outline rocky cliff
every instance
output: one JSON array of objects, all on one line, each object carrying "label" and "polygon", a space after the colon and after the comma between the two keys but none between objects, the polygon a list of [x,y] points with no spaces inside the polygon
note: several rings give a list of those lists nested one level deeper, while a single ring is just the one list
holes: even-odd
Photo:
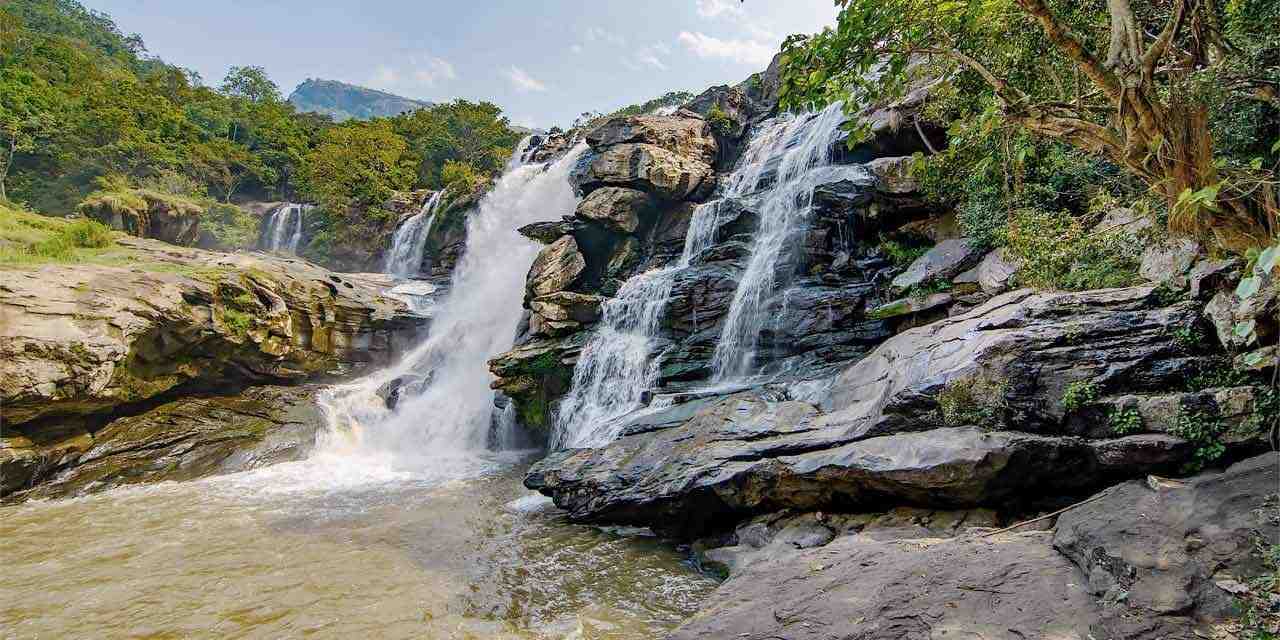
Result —
[{"label": "rocky cliff", "polygon": [[[0,286],[0,402],[4,406],[1,454],[5,493],[37,485],[73,467],[128,451],[135,457],[162,457],[165,448],[152,441],[181,442],[186,453],[198,457],[209,454],[200,437],[231,454],[234,435],[207,427],[213,419],[196,408],[177,410],[170,403],[197,395],[236,414],[258,413],[268,422],[290,422],[275,416],[286,408],[259,397],[257,411],[234,398],[251,385],[287,385],[345,375],[367,367],[387,364],[425,328],[426,319],[410,313],[403,303],[380,295],[388,282],[382,275],[333,273],[302,260],[258,254],[226,254],[174,247],[155,241],[120,237],[111,253],[97,257],[101,264],[52,264],[5,268]],[[266,423],[261,424],[243,436],[252,439],[266,437]],[[122,415],[133,418],[135,426],[121,427]],[[200,468],[218,466],[207,459]],[[292,391],[268,392],[293,397]]]},{"label": "rocky cliff", "polygon": [[[1160,237],[1130,211],[1116,210],[1092,233],[1119,235],[1142,256],[1135,286],[1076,292],[1019,289],[1020,260],[961,236],[952,213],[925,203],[910,173],[910,154],[946,146],[941,125],[896,126],[919,112],[927,84],[897,104],[857,114],[872,134],[853,148],[838,139],[824,162],[797,174],[784,151],[807,143],[812,126],[762,126],[773,113],[764,91],[747,86],[714,88],[673,115],[620,117],[581,133],[592,149],[573,178],[583,199],[574,217],[521,230],[546,246],[528,275],[528,326],[515,349],[490,361],[496,387],[512,398],[525,428],[552,445],[525,480],[579,521],[643,526],[693,543],[705,568],[731,576],[706,609],[672,637],[811,638],[913,638],[963,632],[977,637],[1148,638],[1230,637],[1242,598],[1276,606],[1249,581],[1266,569],[1261,546],[1278,535],[1275,454],[1261,457],[1278,409],[1266,348],[1232,360],[1246,345],[1231,330],[1244,324],[1271,336],[1278,296],[1267,292],[1243,304],[1232,292],[1240,264],[1206,255],[1197,243]],[[783,239],[770,287],[749,289],[760,329],[750,344],[751,375],[723,376],[724,336],[741,324],[741,299],[766,233]],[[776,186],[793,179],[806,218],[785,234],[777,230]],[[573,390],[586,383],[630,412],[583,411]],[[585,448],[560,434],[567,410],[597,421]],[[773,156],[748,157],[763,131],[796,134]],[[628,373],[636,358],[601,359],[597,349],[647,352],[646,371]],[[1025,518],[1035,522],[1008,533],[986,535]],[[760,187],[740,189],[744,169]],[[921,247],[904,259],[900,246]]]}]

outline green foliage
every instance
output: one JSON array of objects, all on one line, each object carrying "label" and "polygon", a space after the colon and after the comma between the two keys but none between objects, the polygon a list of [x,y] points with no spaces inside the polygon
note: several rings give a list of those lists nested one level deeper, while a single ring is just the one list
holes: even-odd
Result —
[{"label": "green foliage", "polygon": [[1070,413],[1091,404],[1097,400],[1098,396],[1098,391],[1095,384],[1089,380],[1079,380],[1069,384],[1064,391],[1062,399],[1062,404],[1066,412]]},{"label": "green foliage", "polygon": [[257,243],[259,219],[237,206],[223,203],[212,203],[201,219],[201,230],[209,233],[216,241],[218,248],[229,250],[250,249]]},{"label": "green foliage", "polygon": [[329,211],[341,211],[354,205],[371,205],[386,202],[394,190],[407,188],[413,183],[413,163],[408,154],[408,142],[395,132],[390,122],[386,121],[359,122],[326,130],[315,147],[305,156],[303,168],[304,191]]},{"label": "green foliage", "polygon": [[394,132],[405,140],[416,161],[417,183],[428,188],[439,189],[447,184],[442,175],[443,169],[448,162],[460,162],[469,165],[482,175],[492,176],[502,169],[521,135],[512,129],[507,118],[501,115],[501,109],[492,103],[457,100],[450,103],[437,105],[399,116],[390,120]]},{"label": "green foliage", "polygon": [[1194,372],[1187,376],[1187,391],[1202,391],[1207,389],[1226,388],[1249,385],[1255,382],[1254,375],[1234,367],[1230,360],[1223,358],[1204,359],[1197,365]]},{"label": "green foliage", "polygon": [[100,250],[112,247],[114,243],[112,230],[93,220],[79,219],[70,222],[49,218],[0,204],[0,264],[23,264],[53,262],[75,262]]},{"label": "green foliage", "polygon": [[944,425],[951,426],[975,425],[985,428],[997,428],[1004,423],[1009,408],[1006,398],[1008,390],[1008,381],[992,374],[982,372],[970,378],[953,380],[947,383],[938,396],[939,414]]},{"label": "green foliage", "polygon": [[895,239],[886,238],[882,236],[879,245],[886,258],[897,268],[905,268],[927,253],[931,246],[926,239],[913,236]]},{"label": "green foliage", "polygon": [[222,320],[224,325],[235,335],[243,339],[247,336],[253,325],[253,315],[234,308],[224,308],[222,311]]},{"label": "green foliage", "polygon": [[1015,213],[1007,231],[1009,251],[1022,262],[1016,277],[1019,283],[1031,287],[1068,290],[1081,290],[1129,286],[1137,281],[1137,269],[1140,263],[1140,244],[1123,232],[1091,233],[1083,221],[1064,212],[1057,214],[1026,208]]},{"label": "green foliage", "polygon": [[[1240,639],[1245,640],[1280,640],[1280,618],[1271,613],[1272,599],[1275,594],[1280,593],[1280,545],[1259,536],[1255,541],[1255,553],[1261,558],[1264,572],[1249,582],[1250,592],[1238,602],[1241,618],[1241,630]],[[1274,525],[1280,517],[1280,507],[1276,504],[1280,497],[1274,495],[1268,498],[1261,509],[1272,513],[1263,515]]]},{"label": "green foliage", "polygon": [[1184,411],[1179,414],[1175,423],[1169,430],[1170,435],[1181,438],[1192,444],[1195,448],[1192,460],[1185,465],[1184,472],[1193,473],[1202,470],[1205,466],[1218,460],[1225,452],[1225,445],[1220,441],[1220,437],[1226,430],[1224,424],[1218,416],[1205,412],[1190,412]]},{"label": "green foliage", "polygon": [[[921,163],[923,190],[935,201],[956,206],[965,229],[982,242],[998,245],[1002,218],[1021,208],[1064,210],[1081,215],[1094,190],[1131,202],[1146,194],[1168,207],[1180,191],[1204,196],[1187,209],[1200,220],[1170,220],[1174,230],[1209,234],[1225,245],[1240,246],[1227,237],[1236,232],[1256,240],[1276,213],[1274,170],[1280,160],[1280,149],[1270,147],[1280,123],[1274,89],[1280,82],[1280,39],[1272,27],[1280,18],[1275,0],[1191,3],[1187,15],[1172,19],[1175,3],[1137,0],[1134,15],[1112,16],[1107,2],[1021,1],[839,0],[838,25],[813,36],[793,36],[785,42],[780,97],[785,108],[802,109],[844,100],[851,114],[869,105],[886,105],[935,78],[922,119],[950,124],[948,148]],[[1132,65],[1114,64],[1118,58],[1153,60],[1154,71],[1138,74]],[[1150,104],[1159,115],[1138,125],[1132,104]],[[870,131],[864,123],[850,123],[850,145],[860,144]],[[1130,40],[1112,38],[1113,24],[1136,35]],[[1169,40],[1158,43],[1157,38],[1168,27]]]},{"label": "green foliage", "polygon": [[687,103],[695,97],[693,93],[682,91],[673,91],[639,104],[628,105],[603,117],[608,118],[619,116],[626,116],[648,114],[663,108],[678,107]]},{"label": "green foliage", "polygon": [[1114,435],[1121,436],[1133,435],[1142,431],[1144,426],[1142,418],[1137,409],[1116,407],[1109,413],[1108,422]]},{"label": "green foliage", "polygon": [[732,132],[733,126],[733,122],[724,110],[717,104],[712,106],[707,115],[707,121],[714,132],[722,137],[727,136]]},{"label": "green foliage", "polygon": [[441,179],[445,188],[454,193],[469,193],[480,187],[489,179],[469,163],[454,161],[447,161],[441,171]]}]

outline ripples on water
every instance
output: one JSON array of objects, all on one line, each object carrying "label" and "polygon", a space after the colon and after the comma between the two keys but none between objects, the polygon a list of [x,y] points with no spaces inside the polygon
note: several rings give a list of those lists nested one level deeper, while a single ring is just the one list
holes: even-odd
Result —
[{"label": "ripples on water", "polygon": [[478,638],[640,639],[657,637],[690,615],[714,583],[693,571],[678,553],[656,539],[568,524],[547,500],[519,488],[525,465],[514,456],[440,460],[429,474],[389,471],[379,465],[322,455],[310,460],[204,481],[129,488],[83,498],[28,504],[0,510],[0,638]]}]

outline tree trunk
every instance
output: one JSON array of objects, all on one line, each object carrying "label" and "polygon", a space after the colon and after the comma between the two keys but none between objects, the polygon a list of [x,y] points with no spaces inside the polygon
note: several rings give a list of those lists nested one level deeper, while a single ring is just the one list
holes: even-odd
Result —
[{"label": "tree trunk", "polygon": [[16,136],[11,136],[7,158],[4,164],[3,169],[0,173],[0,201],[8,202],[6,184],[8,175],[16,152]]}]

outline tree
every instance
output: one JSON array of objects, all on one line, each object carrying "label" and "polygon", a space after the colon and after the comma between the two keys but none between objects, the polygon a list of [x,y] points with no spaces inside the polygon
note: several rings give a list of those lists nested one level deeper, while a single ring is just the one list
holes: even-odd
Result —
[{"label": "tree", "polygon": [[242,184],[251,179],[266,180],[270,181],[271,172],[260,159],[243,146],[225,139],[218,138],[207,142],[198,143],[190,146],[187,152],[188,156],[187,171],[196,179],[215,186],[222,196],[222,202],[228,202]]},{"label": "tree", "polygon": [[246,100],[252,103],[278,102],[282,99],[278,86],[269,77],[263,67],[257,66],[231,67],[220,88],[225,95]]},{"label": "tree", "polygon": [[1231,101],[1254,100],[1275,111],[1280,80],[1273,34],[1264,54],[1240,38],[1251,37],[1249,29],[1273,30],[1280,13],[1274,0],[1237,0],[1220,7],[1211,0],[1172,0],[1165,2],[1118,0],[1083,2],[1052,0],[838,0],[842,7],[837,26],[811,38],[793,37],[784,45],[786,65],[781,98],[790,106],[850,98],[850,103],[876,103],[900,97],[923,75],[971,88],[969,113],[989,110],[1001,119],[1036,135],[1062,142],[1121,166],[1169,202],[1171,230],[1212,239],[1236,252],[1263,245],[1279,231],[1274,157],[1230,157],[1217,152],[1209,116]]},{"label": "tree", "polygon": [[378,120],[370,122],[352,122],[326,130],[322,133],[318,144],[306,154],[303,164],[302,178],[305,192],[332,212],[340,212],[355,204],[376,205],[388,199],[393,191],[406,188],[413,183],[413,164],[408,152],[408,144],[405,139],[393,131],[388,121]]},{"label": "tree", "polygon": [[47,84],[30,72],[5,68],[0,74],[0,133],[3,144],[0,154],[0,201],[8,199],[6,183],[18,154],[37,151],[37,142],[51,135],[55,128],[55,117],[53,111],[54,96]]},{"label": "tree", "polygon": [[418,175],[421,183],[434,187],[443,187],[441,172],[446,162],[452,161],[465,163],[481,173],[491,175],[501,169],[521,135],[510,128],[507,118],[502,116],[501,109],[492,103],[458,100],[451,103],[438,105],[399,116],[393,120],[396,131],[407,139],[411,148],[419,157]]}]

